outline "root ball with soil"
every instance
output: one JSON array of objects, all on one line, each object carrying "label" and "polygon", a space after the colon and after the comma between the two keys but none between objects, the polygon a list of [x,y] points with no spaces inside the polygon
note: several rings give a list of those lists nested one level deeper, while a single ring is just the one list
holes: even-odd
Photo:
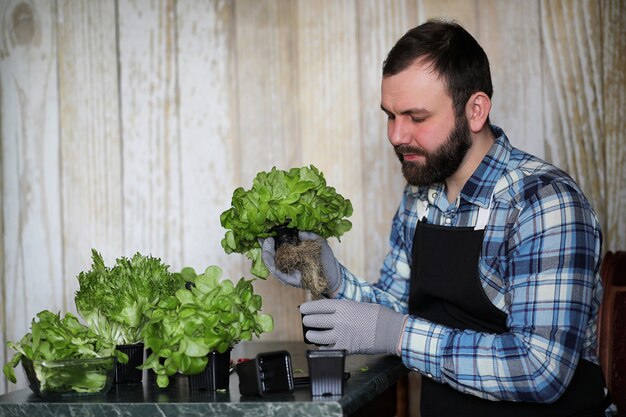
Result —
[{"label": "root ball with soil", "polygon": [[328,286],[322,265],[321,258],[321,252],[322,246],[320,242],[316,240],[306,240],[296,244],[286,243],[279,246],[276,251],[275,259],[277,268],[283,272],[288,273],[298,270],[301,272],[301,282],[302,288],[310,291],[313,299],[316,300],[322,298],[322,294],[328,290]]}]

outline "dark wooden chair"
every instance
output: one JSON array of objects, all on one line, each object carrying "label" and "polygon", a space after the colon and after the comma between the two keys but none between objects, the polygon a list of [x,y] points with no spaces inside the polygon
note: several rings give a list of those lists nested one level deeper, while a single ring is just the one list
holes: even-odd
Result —
[{"label": "dark wooden chair", "polygon": [[626,251],[618,251],[616,252],[609,252],[604,256],[601,267],[601,272],[604,288],[604,294],[599,317],[598,336],[598,352],[601,366],[604,373],[607,385],[611,393],[613,401],[618,406],[618,416],[626,417]]}]

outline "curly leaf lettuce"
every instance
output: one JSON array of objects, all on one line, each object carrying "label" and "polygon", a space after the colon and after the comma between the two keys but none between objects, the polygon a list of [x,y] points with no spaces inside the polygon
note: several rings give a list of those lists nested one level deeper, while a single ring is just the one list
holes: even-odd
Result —
[{"label": "curly leaf lettuce", "polygon": [[239,187],[233,193],[230,209],[223,212],[220,217],[221,225],[227,230],[221,244],[226,253],[244,253],[252,262],[251,273],[260,278],[266,278],[269,272],[261,260],[261,251],[258,239],[276,235],[272,227],[283,225],[303,231],[311,231],[325,238],[334,237],[338,238],[351,229],[352,225],[346,218],[352,214],[353,209],[350,201],[338,194],[334,188],[327,185],[323,175],[317,168],[312,165],[309,167],[293,168],[288,171],[278,170],[274,166],[270,172],[259,172],[253,180],[252,188],[248,190]]},{"label": "curly leaf lettuce", "polygon": [[106,267],[101,255],[97,251],[92,249],[92,265],[91,270],[78,274],[79,288],[75,295],[75,302],[78,312],[95,332],[119,345],[138,343],[142,341],[140,333],[147,320],[146,312],[155,307],[162,297],[173,295],[181,283],[176,276],[168,271],[168,266],[162,263],[159,259],[137,253],[130,259],[122,257],[116,260],[116,264],[111,268]]}]

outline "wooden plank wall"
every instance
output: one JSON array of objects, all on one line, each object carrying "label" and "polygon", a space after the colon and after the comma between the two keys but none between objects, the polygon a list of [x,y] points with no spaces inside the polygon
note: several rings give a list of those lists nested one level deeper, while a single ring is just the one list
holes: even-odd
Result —
[{"label": "wooden plank wall", "polygon": [[[434,15],[458,19],[477,37],[490,57],[495,87],[493,121],[505,128],[513,144],[559,164],[576,178],[592,201],[604,226],[605,250],[626,249],[626,157],[625,152],[626,110],[626,7],[621,0],[123,0],[1,0],[0,5],[0,111],[2,206],[0,256],[0,361],[3,365],[12,354],[3,345],[27,332],[31,318],[42,309],[74,312],[75,275],[90,266],[90,248],[101,250],[107,263],[139,251],[163,258],[175,271],[187,265],[202,269],[213,263],[221,266],[229,277],[249,276],[249,265],[241,255],[225,255],[219,244],[223,234],[218,215],[228,207],[234,188],[248,187],[257,171],[313,164],[323,170],[329,183],[354,203],[353,229],[340,243],[332,241],[338,257],[355,272],[375,281],[386,248],[390,222],[404,184],[385,132],[385,119],[379,109],[380,70],[387,51],[406,30]],[[292,340],[301,338],[297,305],[305,299],[303,293],[270,280],[255,283],[276,323],[276,330],[265,339]],[[24,385],[24,377],[16,387],[0,377],[0,394]]]}]

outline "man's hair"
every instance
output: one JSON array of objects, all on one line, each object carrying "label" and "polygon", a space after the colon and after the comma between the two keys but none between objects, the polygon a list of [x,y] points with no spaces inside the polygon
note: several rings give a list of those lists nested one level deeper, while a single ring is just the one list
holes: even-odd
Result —
[{"label": "man's hair", "polygon": [[442,80],[452,100],[457,118],[463,113],[465,105],[472,94],[480,90],[491,98],[493,90],[488,58],[480,45],[465,29],[456,22],[432,19],[410,30],[400,38],[390,51],[383,65],[383,77],[396,75],[409,67],[418,60],[422,60],[430,65],[433,70]]}]

